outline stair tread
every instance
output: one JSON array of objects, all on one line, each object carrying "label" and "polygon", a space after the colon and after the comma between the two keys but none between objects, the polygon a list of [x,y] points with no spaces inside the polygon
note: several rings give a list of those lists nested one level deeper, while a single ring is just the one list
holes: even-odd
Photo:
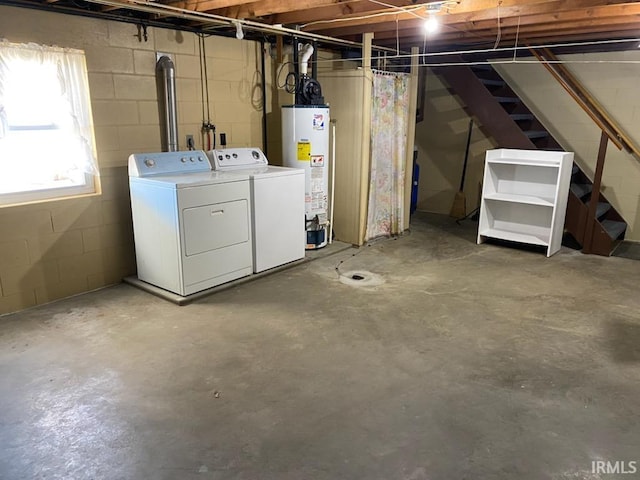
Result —
[{"label": "stair tread", "polygon": [[521,102],[520,98],[516,97],[498,96],[494,98],[500,103],[517,103]]},{"label": "stair tread", "polygon": [[604,220],[600,223],[610,237],[614,240],[620,237],[621,234],[625,232],[627,225],[625,222],[621,222],[612,220]]},{"label": "stair tread", "polygon": [[549,136],[549,133],[545,130],[528,130],[530,131],[525,131],[523,132],[527,137],[531,139],[536,138],[541,138]]},{"label": "stair tread", "polygon": [[583,197],[592,191],[593,187],[591,184],[584,184],[572,183],[570,186],[571,191],[577,196],[581,198]]},{"label": "stair tread", "polygon": [[510,116],[514,121],[527,120],[533,120],[534,118],[533,114],[520,113],[518,114],[510,114]]},{"label": "stair tread", "polygon": [[493,86],[504,86],[505,84],[506,83],[502,80],[498,79],[493,79],[479,78],[479,79],[484,85]]},{"label": "stair tread", "polygon": [[[600,218],[605,214],[611,209],[611,205],[607,202],[598,202],[596,209],[596,218]],[[586,202],[587,207],[588,206],[590,202]]]}]

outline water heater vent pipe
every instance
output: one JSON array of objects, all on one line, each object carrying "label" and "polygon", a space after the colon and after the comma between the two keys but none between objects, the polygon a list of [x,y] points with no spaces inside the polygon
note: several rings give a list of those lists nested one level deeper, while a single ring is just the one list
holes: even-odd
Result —
[{"label": "water heater vent pipe", "polygon": [[303,46],[299,52],[299,65],[300,75],[308,75],[308,62],[314,51],[314,47],[308,43]]}]

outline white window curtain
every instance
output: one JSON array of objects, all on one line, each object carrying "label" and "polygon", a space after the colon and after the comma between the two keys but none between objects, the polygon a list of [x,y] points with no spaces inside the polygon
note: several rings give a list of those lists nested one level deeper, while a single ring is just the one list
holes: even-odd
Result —
[{"label": "white window curtain", "polygon": [[406,151],[409,105],[409,74],[392,74],[374,71],[373,80],[373,88],[371,134],[371,164],[366,239],[367,241],[380,236],[389,236],[402,233],[404,229],[404,191]]},{"label": "white window curtain", "polygon": [[18,44],[0,40],[0,194],[84,185],[90,182],[93,189],[91,177],[98,174],[85,58],[83,51],[31,44]]}]

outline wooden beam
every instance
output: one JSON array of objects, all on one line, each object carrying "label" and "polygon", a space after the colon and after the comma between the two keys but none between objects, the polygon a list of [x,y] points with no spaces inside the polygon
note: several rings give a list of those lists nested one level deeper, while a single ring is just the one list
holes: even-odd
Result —
[{"label": "wooden beam", "polygon": [[[525,8],[521,5],[501,6],[499,15],[501,24],[509,20],[516,22],[518,18],[526,18],[530,15],[535,15],[547,22],[556,21],[561,12],[572,12],[576,15],[595,17],[597,15],[620,16],[629,14],[633,15],[637,10],[639,4],[619,1],[602,7],[602,1],[592,0],[550,0],[543,4],[532,5]],[[387,17],[375,17],[364,19],[310,25],[303,30],[311,31],[325,35],[343,35],[360,34],[366,31],[373,31],[396,30],[396,25],[399,29],[414,28],[421,25],[422,20],[410,14],[401,13],[391,19]],[[436,17],[444,24],[472,24],[483,20],[492,21],[497,25],[498,13],[496,7],[480,11],[472,12],[459,12],[453,9],[451,13],[440,14]]]},{"label": "wooden beam", "polygon": [[182,1],[177,1],[169,2],[168,4],[174,7],[181,8],[189,10],[202,11],[214,10],[246,3],[250,3],[254,0],[207,0],[203,1],[197,0],[184,0]]},{"label": "wooden beam", "polygon": [[[380,5],[366,0],[361,1],[351,1],[337,2],[336,4],[328,6],[322,6],[319,2],[304,10],[295,9],[291,9],[275,15],[270,18],[270,23],[285,24],[291,25],[296,24],[303,24],[314,21],[340,18],[346,15],[357,15],[368,14],[378,12],[383,10]],[[410,0],[385,0],[384,3],[398,7],[410,7],[431,2],[422,2],[414,3]]]},{"label": "wooden beam", "polygon": [[[233,18],[258,18],[272,16],[286,12],[293,12],[301,10],[307,10],[314,7],[324,8],[328,6],[347,5],[354,2],[347,0],[307,0],[303,1],[297,0],[261,0],[217,10],[210,12],[220,15]],[[271,18],[268,23],[283,23],[285,22],[275,21]]]},{"label": "wooden beam", "polygon": [[[587,41],[591,40],[595,41],[603,40],[628,38],[634,31],[640,31],[640,22],[615,26],[615,30],[604,30],[602,26],[594,27],[586,27],[576,30],[574,26],[560,27],[552,30],[548,29],[538,32],[531,32],[525,33],[521,31],[518,37],[518,42],[521,47],[524,43],[535,44],[541,42]],[[484,36],[470,32],[456,32],[438,37],[429,41],[430,51],[434,52],[454,43],[460,50],[466,44],[472,44],[476,46],[484,38],[485,43],[493,45],[497,36],[497,29],[492,32],[486,31]],[[400,39],[404,49],[412,45],[424,45],[424,34],[417,31],[415,35],[406,34]],[[498,47],[506,47],[513,46],[515,41],[515,31],[501,32],[501,41]],[[395,37],[389,37],[378,40],[376,44],[380,46],[395,47],[396,42]]]}]

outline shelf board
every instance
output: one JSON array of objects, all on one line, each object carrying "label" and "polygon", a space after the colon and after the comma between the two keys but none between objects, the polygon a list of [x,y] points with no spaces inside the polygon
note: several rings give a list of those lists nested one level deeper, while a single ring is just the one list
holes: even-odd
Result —
[{"label": "shelf board", "polygon": [[548,198],[515,194],[501,193],[497,193],[486,194],[484,198],[487,200],[491,200],[515,203],[534,205],[540,206],[549,207],[553,208],[554,204],[553,198]]},{"label": "shelf board", "polygon": [[478,233],[482,236],[490,237],[510,241],[544,246],[548,246],[549,244],[548,238],[537,235],[520,233],[502,229],[488,228]]},{"label": "shelf board", "polygon": [[493,159],[488,159],[486,160],[488,164],[508,164],[528,166],[544,167],[559,168],[560,164],[560,161],[545,161],[538,159],[507,158],[495,158]]}]

